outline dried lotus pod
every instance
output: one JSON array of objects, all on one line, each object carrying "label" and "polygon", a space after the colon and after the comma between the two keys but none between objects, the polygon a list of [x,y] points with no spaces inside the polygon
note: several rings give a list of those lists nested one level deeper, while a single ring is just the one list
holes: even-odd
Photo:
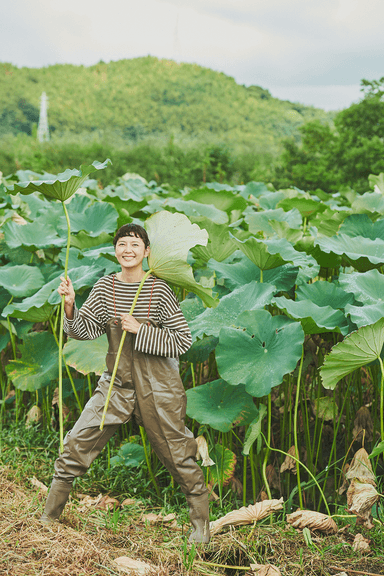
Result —
[{"label": "dried lotus pod", "polygon": [[215,465],[215,462],[210,458],[209,453],[207,442],[204,436],[201,435],[196,438],[197,448],[196,459],[199,460],[201,459],[202,461],[201,465],[205,467]]},{"label": "dried lotus pod", "polygon": [[[371,415],[369,409],[365,406],[363,406],[357,411],[354,422],[354,427],[352,433],[353,437],[357,440],[362,442],[364,437],[368,441],[372,441],[373,437],[373,423]],[[363,430],[365,430],[365,434],[364,436]]]},{"label": "dried lotus pod", "polygon": [[210,531],[212,535],[220,531],[224,527],[230,525],[234,526],[250,524],[266,517],[270,514],[283,509],[283,498],[278,499],[266,500],[247,507],[241,507],[240,509],[232,511],[215,521],[210,523]]},{"label": "dried lotus pod", "polygon": [[334,520],[327,515],[318,512],[305,510],[298,510],[291,514],[287,515],[287,520],[294,528],[301,529],[306,527],[311,530],[317,530],[329,534],[337,533],[338,529]]},{"label": "dried lotus pod", "polygon": [[375,476],[373,472],[371,463],[367,452],[364,448],[360,448],[356,453],[353,458],[349,468],[345,475],[348,480],[351,480],[355,478],[360,478],[362,482],[366,482],[376,487]]},{"label": "dried lotus pod", "polygon": [[289,471],[295,474],[297,473],[296,462],[291,456],[295,456],[296,458],[296,450],[294,444],[288,451],[288,452],[283,463],[280,468],[280,473],[282,473],[285,471]]},{"label": "dried lotus pod", "polygon": [[366,483],[364,479],[354,478],[347,492],[347,502],[350,513],[358,515],[356,524],[365,526],[372,529],[373,525],[371,519],[371,510],[373,506],[379,498],[379,495],[374,486],[370,483]]},{"label": "dried lotus pod", "polygon": [[252,571],[255,576],[281,576],[281,573],[279,569],[275,566],[271,564],[262,565],[258,564],[251,564],[250,567]]}]

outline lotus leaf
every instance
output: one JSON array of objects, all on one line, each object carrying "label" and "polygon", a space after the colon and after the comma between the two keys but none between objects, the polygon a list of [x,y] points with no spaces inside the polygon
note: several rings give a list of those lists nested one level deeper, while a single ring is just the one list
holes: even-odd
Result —
[{"label": "lotus leaf", "polygon": [[359,306],[347,305],[345,311],[350,317],[353,323],[358,327],[366,326],[370,324],[374,324],[378,320],[384,316],[384,302],[381,301],[374,304],[364,304],[363,306]]},{"label": "lotus leaf", "polygon": [[[240,260],[232,263],[228,262],[219,263],[214,260],[208,261],[208,268],[214,271],[218,278],[224,278],[226,286],[233,290],[253,281],[260,282],[260,269],[243,254],[239,252],[241,255]],[[288,264],[287,264],[265,271],[263,275],[263,279],[264,283],[276,286],[276,291],[288,290],[295,285],[299,268]]]},{"label": "lotus leaf", "polygon": [[375,269],[362,273],[355,273],[345,274],[341,273],[339,277],[339,283],[342,289],[346,292],[353,294],[356,300],[365,304],[374,304],[384,301],[384,276]]},{"label": "lotus leaf", "polygon": [[242,213],[248,204],[242,196],[234,195],[232,191],[223,190],[217,191],[207,188],[203,188],[190,192],[184,196],[184,200],[188,201],[190,200],[208,205],[214,205],[218,210],[223,211],[229,214],[234,210],[238,210]]},{"label": "lotus leaf", "polygon": [[272,209],[259,212],[245,210],[245,220],[248,225],[249,230],[253,235],[260,231],[267,233],[272,236],[275,232],[269,222],[271,220],[282,222],[286,222],[290,228],[298,229],[301,226],[302,220],[300,213],[296,210],[292,210],[288,212],[285,212],[280,208],[276,210]]},{"label": "lotus leaf", "polygon": [[354,214],[347,217],[341,225],[339,231],[340,234],[345,234],[352,237],[361,236],[367,238],[369,238],[374,241],[377,237],[384,241],[384,219],[378,220],[376,222],[372,222],[370,218],[365,214]]},{"label": "lotus leaf", "polygon": [[144,223],[151,241],[151,249],[148,259],[148,265],[155,275],[175,286],[179,286],[195,293],[201,298],[206,305],[211,306],[217,305],[212,295],[211,290],[200,285],[194,280],[192,269],[187,262],[188,251],[197,244],[207,245],[208,239],[208,234],[205,230],[201,230],[196,224],[192,224],[184,214],[172,214],[166,211],[162,211],[153,215]]},{"label": "lotus leaf", "polygon": [[180,357],[180,361],[186,361],[190,362],[194,364],[199,363],[206,361],[209,357],[210,353],[215,349],[217,345],[219,340],[214,336],[208,336],[208,337],[195,341],[186,353],[182,354]]},{"label": "lotus leaf", "polygon": [[260,434],[261,434],[262,421],[264,417],[267,413],[267,407],[263,404],[259,404],[259,413],[256,417],[250,424],[247,431],[245,436],[242,454],[245,456],[249,455],[250,449],[257,439],[259,445],[261,438]]},{"label": "lotus leaf", "polygon": [[207,309],[199,316],[189,323],[193,339],[200,338],[205,334],[210,335],[219,336],[220,330],[224,327],[234,325],[241,311],[259,309],[271,302],[273,295],[276,290],[274,286],[267,284],[260,284],[252,282],[235,290],[221,299],[219,305],[214,309]]},{"label": "lotus leaf", "polygon": [[294,209],[299,211],[303,217],[309,217],[319,211],[323,211],[325,208],[322,204],[310,198],[300,197],[294,198],[286,198],[282,200],[278,203],[277,207],[287,211]]},{"label": "lotus leaf", "polygon": [[33,192],[41,192],[44,196],[62,201],[64,201],[71,197],[76,191],[85,181],[90,173],[96,170],[100,170],[105,168],[112,162],[108,159],[103,163],[95,161],[92,165],[82,165],[79,170],[75,169],[69,169],[55,176],[49,175],[38,180],[22,182],[9,186],[9,190],[23,194],[29,194]]},{"label": "lotus leaf", "polygon": [[381,192],[368,192],[360,196],[357,196],[352,205],[352,209],[354,212],[365,213],[373,213],[384,214],[384,198]]},{"label": "lotus leaf", "polygon": [[219,344],[216,350],[217,365],[220,376],[232,385],[245,384],[246,391],[253,396],[260,397],[268,395],[273,387],[281,383],[284,375],[293,371],[302,353],[302,346],[304,339],[304,334],[300,324],[282,316],[272,317],[266,310],[253,310],[244,312],[237,318],[237,328],[222,328],[219,337]]},{"label": "lotus leaf", "polygon": [[335,309],[343,309],[348,304],[354,303],[354,295],[332,283],[321,281],[313,282],[315,283],[302,285],[296,290],[296,301],[309,300],[320,307],[329,306]]},{"label": "lotus leaf", "polygon": [[8,377],[13,383],[16,388],[24,391],[33,392],[48,385],[54,379],[58,378],[59,373],[58,368],[58,348],[53,335],[47,332],[34,332],[25,336],[23,344],[19,344],[19,350],[21,353],[21,358],[17,360],[12,360],[7,364],[6,369]]},{"label": "lotus leaf", "polygon": [[209,237],[208,242],[206,246],[195,246],[192,250],[193,256],[207,262],[210,258],[214,258],[216,261],[220,262],[224,260],[229,256],[237,249],[236,245],[230,235],[229,229],[227,225],[219,225],[206,218],[191,219],[195,223],[202,229],[207,230]]},{"label": "lotus leaf", "polygon": [[261,182],[250,182],[245,185],[245,187],[239,192],[241,196],[243,196],[247,201],[251,195],[253,198],[257,198],[262,195],[268,192],[269,190],[266,184]]},{"label": "lotus leaf", "polygon": [[43,223],[43,221],[36,221],[32,223],[28,223],[24,225],[20,225],[14,222],[9,221],[3,226],[4,238],[7,245],[11,248],[17,248],[22,246],[33,252],[41,248],[61,247],[66,243],[66,239],[58,237],[57,232],[53,226]]},{"label": "lotus leaf", "polygon": [[6,347],[10,341],[10,337],[9,333],[4,334],[0,335],[0,352],[2,352]]},{"label": "lotus leaf", "polygon": [[200,298],[188,298],[179,303],[182,310],[183,314],[185,318],[188,323],[201,314],[206,310]]},{"label": "lotus leaf", "polygon": [[187,415],[196,420],[201,424],[206,424],[217,430],[224,432],[228,432],[235,426],[247,424],[256,418],[258,411],[254,404],[253,399],[245,390],[244,386],[234,387],[220,379],[187,390]]},{"label": "lotus leaf", "polygon": [[180,212],[184,213],[186,216],[195,217],[203,216],[208,218],[217,224],[226,224],[228,221],[228,215],[223,211],[218,209],[213,205],[207,205],[191,200],[188,201],[175,198],[167,198],[163,204],[163,208],[165,209],[169,206]]},{"label": "lotus leaf", "polygon": [[118,214],[114,207],[106,202],[98,202],[89,206],[82,212],[78,212],[75,214],[70,214],[71,232],[75,233],[84,230],[91,237],[97,237],[104,233],[113,233],[116,229]]},{"label": "lotus leaf", "polygon": [[384,195],[384,174],[382,171],[378,176],[371,174],[368,178],[369,183],[370,187],[375,189],[375,191],[379,192]]},{"label": "lotus leaf", "polygon": [[284,297],[278,297],[271,301],[279,308],[286,313],[288,317],[300,320],[305,334],[315,334],[334,331],[338,332],[344,335],[348,334],[349,328],[347,320],[344,314],[340,310],[336,310],[330,306],[318,306],[310,300],[293,301]]},{"label": "lotus leaf", "polygon": [[311,218],[311,226],[317,228],[319,236],[323,236],[330,237],[334,236],[338,232],[340,225],[344,219],[348,217],[348,213],[342,212],[337,211],[330,208],[326,208],[323,212],[316,213],[315,217]]},{"label": "lotus leaf", "polygon": [[280,238],[284,238],[291,243],[295,244],[302,239],[303,235],[303,231],[301,229],[297,229],[291,228],[289,224],[284,221],[270,220],[269,224],[272,229],[277,235]]},{"label": "lotus leaf", "polygon": [[[294,250],[288,242],[282,239],[277,240],[270,240],[271,246],[264,240],[258,239],[254,237],[250,237],[243,241],[240,240],[231,234],[238,248],[257,266],[262,270],[266,270],[278,267],[285,263],[289,262],[292,263],[292,252],[286,259],[280,252],[286,251],[288,243],[291,249]],[[281,243],[279,247],[278,243]]]},{"label": "lotus leaf", "polygon": [[286,197],[282,191],[277,192],[269,192],[262,195],[258,198],[258,203],[261,208],[266,211],[270,210],[274,210],[280,201]]},{"label": "lotus leaf", "polygon": [[0,269],[0,284],[11,294],[15,297],[20,298],[29,296],[34,293],[44,284],[44,277],[37,266],[19,265],[9,265]]},{"label": "lotus leaf", "polygon": [[316,417],[316,418],[320,418],[326,421],[335,421],[338,416],[338,408],[336,403],[332,396],[326,396],[324,397],[315,398],[313,407],[313,411]]},{"label": "lotus leaf", "polygon": [[381,266],[384,262],[384,241],[378,238],[372,240],[361,236],[351,237],[343,234],[329,238],[319,238],[314,242],[320,246],[321,250],[328,253],[332,252],[336,254],[343,255],[360,273]]},{"label": "lotus leaf", "polygon": [[118,465],[123,465],[128,468],[140,466],[145,458],[145,454],[143,446],[136,444],[132,442],[127,442],[121,446],[116,456],[115,456],[110,459],[110,463],[112,468]]},{"label": "lotus leaf", "polygon": [[365,326],[350,334],[341,342],[335,345],[325,359],[324,363],[320,371],[324,387],[328,389],[334,389],[338,382],[345,376],[357,369],[379,358],[384,342],[384,318],[380,318],[375,324]]},{"label": "lotus leaf", "polygon": [[229,483],[235,472],[235,468],[237,460],[236,455],[230,450],[219,444],[216,444],[213,450],[209,454],[211,458],[216,464],[216,466],[210,466],[210,476],[213,482],[225,486]]},{"label": "lotus leaf", "polygon": [[317,233],[316,229],[311,229],[311,231],[314,232],[315,236],[306,236],[299,240],[295,245],[296,249],[300,251],[303,251],[314,258],[321,268],[327,269],[331,268],[336,270],[341,265],[342,259],[340,255],[335,254],[331,252],[329,253],[323,252],[319,246],[315,244]]},{"label": "lotus leaf", "polygon": [[70,339],[69,338],[63,349],[63,353],[67,364],[83,374],[88,374],[93,372],[98,375],[102,374],[106,368],[105,360],[108,349],[107,335],[103,335],[94,340],[81,341]]},{"label": "lotus leaf", "polygon": [[105,232],[102,232],[99,236],[95,237],[91,237],[85,231],[81,231],[75,235],[71,235],[71,246],[72,246],[81,250],[85,250],[94,248],[99,247],[108,243],[110,246],[112,240],[111,236]]}]

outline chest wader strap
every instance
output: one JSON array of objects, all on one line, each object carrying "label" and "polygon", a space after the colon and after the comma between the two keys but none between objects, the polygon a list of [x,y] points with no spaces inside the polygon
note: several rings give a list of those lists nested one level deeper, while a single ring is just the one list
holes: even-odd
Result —
[{"label": "chest wader strap", "polygon": [[[116,275],[113,275],[113,302],[114,306],[115,318],[117,318],[116,304],[115,299],[115,279]],[[156,279],[155,277],[153,282],[150,296],[149,305],[147,317],[149,318],[151,303],[153,292],[154,286]],[[114,323],[117,325],[118,323],[119,322],[115,319]],[[147,322],[147,325],[150,326],[150,324],[151,323]]]}]

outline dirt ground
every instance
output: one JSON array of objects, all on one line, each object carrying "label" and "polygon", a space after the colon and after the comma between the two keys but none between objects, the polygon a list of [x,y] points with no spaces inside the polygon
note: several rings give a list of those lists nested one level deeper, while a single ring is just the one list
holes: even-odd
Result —
[{"label": "dirt ground", "polygon": [[10,576],[107,576],[123,574],[114,563],[114,559],[125,556],[148,563],[155,569],[152,573],[161,576],[189,576],[222,574],[231,576],[256,574],[249,569],[251,563],[269,563],[279,566],[283,576],[329,576],[339,574],[343,571],[350,575],[384,575],[383,549],[378,559],[372,552],[366,556],[351,552],[351,537],[345,532],[340,536],[313,538],[320,551],[311,550],[306,546],[301,533],[275,526],[247,527],[215,535],[208,549],[196,553],[185,545],[185,532],[188,527],[162,524],[154,525],[143,519],[143,514],[149,511],[134,505],[122,517],[117,517],[111,512],[81,510],[76,499],[66,506],[61,522],[49,527],[41,526],[38,522],[46,496],[26,480],[26,485],[22,487],[14,482],[10,471],[0,467],[0,574]]}]

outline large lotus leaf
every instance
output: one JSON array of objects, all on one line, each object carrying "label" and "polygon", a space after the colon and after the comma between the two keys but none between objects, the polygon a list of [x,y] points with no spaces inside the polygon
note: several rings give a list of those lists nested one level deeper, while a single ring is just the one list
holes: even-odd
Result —
[{"label": "large lotus leaf", "polygon": [[88,258],[92,260],[96,260],[103,257],[116,264],[118,264],[117,257],[116,259],[114,246],[109,242],[108,244],[104,244],[95,248],[91,248],[82,252],[84,257]]},{"label": "large lotus leaf", "polygon": [[297,319],[301,322],[303,329],[306,334],[315,334],[334,331],[346,335],[349,331],[349,326],[346,317],[340,310],[336,310],[330,306],[318,306],[310,300],[293,301],[284,297],[277,297],[272,302],[290,318]]},{"label": "large lotus leaf", "polygon": [[181,309],[185,318],[188,323],[201,314],[205,311],[205,307],[202,302],[200,298],[187,298],[180,303]]},{"label": "large lotus leaf", "polygon": [[344,256],[358,271],[363,272],[381,266],[384,262],[384,241],[378,238],[374,240],[360,236],[352,237],[343,234],[329,238],[319,238],[314,242],[320,246],[321,250],[328,253],[332,252]]},{"label": "large lotus leaf", "polygon": [[214,485],[217,483],[224,486],[228,484],[233,476],[234,476],[237,459],[236,455],[230,450],[219,444],[216,444],[213,450],[208,454],[217,466],[211,466],[209,470],[210,477]]},{"label": "large lotus leaf", "polygon": [[303,231],[300,229],[291,228],[289,224],[284,221],[270,220],[269,224],[272,229],[277,235],[280,238],[284,238],[290,242],[290,243],[295,244],[302,239],[303,235]]},{"label": "large lotus leaf", "polygon": [[[22,203],[27,205],[27,215],[26,215],[28,219],[33,221],[40,213],[45,211],[50,205],[49,201],[43,197],[41,197],[36,193],[31,193],[33,194],[23,196]],[[63,211],[62,207],[60,207],[62,213]]]},{"label": "large lotus leaf", "polygon": [[348,212],[340,212],[327,207],[324,212],[320,212],[316,213],[314,217],[311,218],[311,226],[316,228],[320,236],[332,237],[338,232],[340,225],[344,219],[348,217]]},{"label": "large lotus leaf", "polygon": [[127,442],[121,446],[116,456],[115,456],[110,459],[110,463],[112,468],[118,465],[123,465],[128,468],[140,466],[145,459],[145,452],[143,446],[132,442]]},{"label": "large lotus leaf", "polygon": [[373,213],[384,214],[384,198],[381,192],[368,192],[360,196],[358,195],[352,204],[352,208],[354,212],[363,213]]},{"label": "large lotus leaf", "polygon": [[224,190],[218,191],[207,188],[201,188],[203,189],[193,190],[184,196],[184,200],[190,200],[208,205],[213,205],[219,210],[226,212],[228,214],[234,210],[239,210],[243,212],[247,205],[246,200],[241,196],[232,194],[233,192]]},{"label": "large lotus leaf", "polygon": [[[260,282],[260,269],[243,254],[240,251],[241,257],[240,261],[232,262],[222,262],[220,263],[213,260],[208,261],[208,268],[215,272],[218,278],[225,278],[225,284],[229,289],[233,290],[253,281]],[[288,264],[286,264],[270,270],[266,270],[263,274],[263,282],[275,286],[277,291],[286,291],[295,285],[299,268]]]},{"label": "large lotus leaf", "polygon": [[377,238],[384,240],[384,219],[378,220],[374,222],[365,214],[353,214],[345,219],[343,223],[341,224],[339,232],[341,234],[345,234],[352,237],[360,236],[374,240]]},{"label": "large lotus leaf", "polygon": [[294,209],[294,208],[298,210],[303,217],[308,217],[314,214],[319,211],[323,211],[325,208],[322,204],[312,199],[303,197],[298,197],[294,198],[286,198],[282,200],[278,203],[277,207],[287,211]]},{"label": "large lotus leaf", "polygon": [[88,340],[82,341],[71,339],[68,340],[63,349],[63,353],[67,364],[83,374],[88,374],[93,372],[98,375],[102,374],[106,368],[105,360],[108,349],[108,342],[107,337],[105,334],[94,340]]},{"label": "large lotus leaf", "polygon": [[[13,317],[23,318],[29,320],[39,314],[38,310],[42,308],[41,313],[45,319],[48,312],[50,316],[53,305],[58,304],[61,300],[57,290],[60,283],[60,273],[57,276],[45,285],[33,295],[25,299],[19,303],[13,303],[7,306],[3,311],[2,315],[5,316],[9,315]],[[97,267],[82,266],[68,271],[68,275],[72,281],[75,291],[90,287],[102,276],[102,269]]]},{"label": "large lotus leaf", "polygon": [[[110,192],[103,196],[103,200],[113,205],[118,212],[120,216],[132,215],[137,213],[146,206],[147,200],[143,199],[139,201],[130,198],[126,198],[117,194],[115,195]],[[115,191],[124,188],[120,186]],[[104,188],[104,193],[106,190]]]},{"label": "large lotus leaf", "polygon": [[16,388],[25,391],[32,392],[48,385],[54,379],[58,378],[59,374],[58,365],[58,348],[53,335],[47,332],[34,332],[25,336],[23,343],[18,346],[21,355],[20,359],[9,361],[6,366],[6,370],[8,377],[13,383]]},{"label": "large lotus leaf", "polygon": [[362,306],[347,305],[345,309],[346,314],[348,314],[353,322],[359,327],[366,326],[374,323],[381,318],[384,317],[384,302],[382,301],[372,304],[365,304]]},{"label": "large lotus leaf", "polygon": [[283,243],[280,247],[280,252],[279,251],[279,247],[275,245],[277,241],[272,240],[271,248],[267,242],[268,241],[250,237],[243,241],[239,240],[235,236],[231,235],[240,250],[257,266],[262,270],[266,270],[278,267],[285,263],[289,262],[292,263],[292,255],[290,254],[286,260],[280,253],[286,249],[288,243],[280,238],[279,241]]},{"label": "large lotus leaf", "polygon": [[215,349],[217,345],[219,340],[214,336],[209,336],[199,340],[195,341],[189,349],[189,350],[180,356],[180,360],[189,362],[194,364],[199,363],[206,361],[209,357],[210,353]]},{"label": "large lotus leaf", "polygon": [[375,191],[384,194],[384,174],[382,171],[378,176],[373,174],[369,175],[368,179],[370,187],[375,189]]},{"label": "large lotus leaf", "polygon": [[99,236],[95,237],[90,237],[85,231],[81,231],[75,235],[71,235],[71,246],[78,248],[80,250],[85,250],[95,248],[107,244],[111,245],[111,237],[107,232],[102,232]]},{"label": "large lotus leaf", "polygon": [[12,295],[17,298],[27,297],[36,292],[44,283],[44,277],[37,266],[19,265],[9,265],[0,269],[0,284]]},{"label": "large lotus leaf", "polygon": [[317,281],[313,283],[301,285],[296,292],[296,301],[305,300],[309,300],[320,307],[329,306],[335,309],[343,309],[348,304],[354,304],[354,295],[332,283],[323,281]]},{"label": "large lotus leaf", "polygon": [[269,192],[260,196],[258,199],[258,203],[259,207],[266,211],[269,210],[274,210],[278,204],[285,196],[283,192],[280,191],[276,192]]},{"label": "large lotus leaf", "polygon": [[237,249],[236,245],[230,235],[229,229],[227,225],[222,225],[216,224],[207,218],[200,218],[196,219],[190,219],[202,229],[207,230],[209,237],[208,242],[206,246],[195,246],[191,251],[194,257],[199,258],[206,262],[211,258],[213,258],[219,262],[223,261]]},{"label": "large lotus leaf", "polygon": [[208,218],[217,224],[226,224],[228,221],[228,215],[224,211],[220,210],[213,205],[207,205],[191,200],[188,201],[169,197],[163,204],[163,208],[165,209],[169,206],[186,215],[186,216],[195,217],[203,216]]},{"label": "large lotus leaf", "polygon": [[256,182],[250,181],[252,182],[247,183],[244,188],[239,191],[240,195],[244,197],[247,201],[251,195],[253,198],[257,198],[260,196],[269,192],[269,190],[266,184],[262,182]]},{"label": "large lotus leaf", "polygon": [[106,168],[111,162],[109,158],[103,163],[95,161],[92,165],[81,165],[79,170],[75,169],[69,169],[64,172],[57,175],[32,181],[27,181],[9,186],[9,189],[22,194],[29,194],[33,192],[41,192],[44,196],[64,201],[71,197],[76,191],[85,181],[90,173],[96,170],[100,170]]},{"label": "large lotus leaf", "polygon": [[356,273],[345,274],[341,273],[339,277],[339,283],[342,289],[346,292],[353,294],[356,300],[365,304],[373,304],[384,301],[384,275],[381,274],[375,269],[362,273]]},{"label": "large lotus leaf", "polygon": [[273,235],[275,232],[269,223],[270,220],[274,220],[280,222],[285,221],[290,227],[295,229],[300,228],[302,221],[301,215],[297,210],[293,210],[286,212],[280,208],[275,210],[273,209],[257,212],[253,210],[247,210],[244,214],[247,225],[250,233],[255,234],[260,231]]},{"label": "large lotus leaf", "polygon": [[33,252],[39,249],[51,248],[52,246],[59,247],[63,246],[66,242],[66,238],[60,238],[57,234],[57,230],[51,225],[46,224],[41,221],[36,221],[32,223],[28,223],[24,225],[20,225],[13,221],[9,221],[3,226],[4,238],[7,245],[11,248],[17,248],[22,246]]},{"label": "large lotus leaf", "polygon": [[206,230],[201,230],[196,224],[192,224],[185,215],[177,213],[173,214],[166,211],[162,211],[153,215],[144,222],[152,245],[148,259],[149,267],[157,277],[195,293],[200,297],[207,306],[214,306],[218,304],[212,296],[212,291],[198,283],[194,280],[192,269],[187,262],[188,251],[197,244],[206,245],[208,241],[208,234]]},{"label": "large lotus leaf", "polygon": [[328,389],[334,389],[338,382],[345,376],[357,369],[378,359],[382,350],[384,341],[384,318],[381,318],[374,324],[363,327],[352,333],[341,342],[335,345],[325,359],[324,363],[320,371],[324,387]]},{"label": "large lotus leaf", "polygon": [[323,252],[319,246],[315,244],[316,237],[310,236],[305,236],[296,243],[295,244],[295,248],[300,251],[303,251],[307,254],[313,257],[321,268],[339,268],[342,261],[342,257],[332,252],[329,253]]},{"label": "large lotus leaf", "polygon": [[[48,321],[50,317],[51,317],[55,307],[46,303],[41,306],[37,307],[33,306],[29,307],[26,311],[15,308],[13,305],[3,310],[2,315],[5,316],[9,315],[14,318],[16,318],[34,323],[40,323]],[[10,312],[7,310],[10,309]]]},{"label": "large lotus leaf", "polygon": [[246,310],[252,310],[259,309],[270,303],[276,290],[275,286],[252,282],[235,290],[221,299],[219,305],[214,309],[207,309],[199,316],[189,323],[193,339],[200,338],[205,334],[210,335],[219,336],[220,330],[224,327],[234,325],[237,320],[239,313]]},{"label": "large lotus leaf", "polygon": [[253,399],[245,390],[244,386],[233,387],[223,380],[219,379],[187,390],[187,415],[201,424],[206,424],[217,430],[223,432],[227,432],[237,425],[243,425],[247,424],[257,417],[258,411],[254,404]]},{"label": "large lotus leaf", "polygon": [[266,310],[254,310],[243,312],[237,319],[237,328],[227,327],[221,329],[219,337],[219,344],[216,350],[217,365],[220,376],[232,385],[245,384],[247,392],[253,396],[260,397],[268,395],[273,387],[281,383],[284,375],[293,371],[302,353],[302,346],[304,339],[304,333],[300,324],[282,316],[271,316]]},{"label": "large lotus leaf", "polygon": [[106,202],[96,202],[84,210],[84,212],[78,212],[74,215],[70,215],[71,232],[75,233],[82,230],[87,232],[90,237],[97,237],[103,233],[113,233],[116,229],[118,214],[114,207]]}]

